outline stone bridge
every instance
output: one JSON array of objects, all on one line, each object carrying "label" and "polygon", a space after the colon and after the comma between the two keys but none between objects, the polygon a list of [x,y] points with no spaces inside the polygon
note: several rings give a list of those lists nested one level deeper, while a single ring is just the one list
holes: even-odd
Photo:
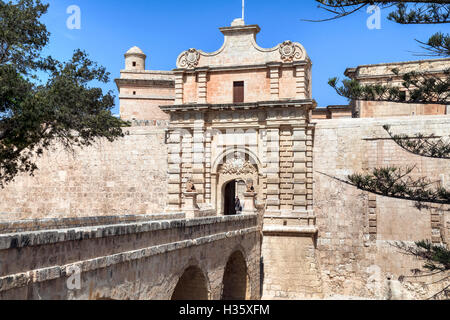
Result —
[{"label": "stone bridge", "polygon": [[0,299],[43,299],[158,300],[255,299],[260,299],[260,272],[261,236],[258,215],[247,215],[223,217],[202,217],[188,220],[181,214],[110,217],[32,220],[0,224]]}]

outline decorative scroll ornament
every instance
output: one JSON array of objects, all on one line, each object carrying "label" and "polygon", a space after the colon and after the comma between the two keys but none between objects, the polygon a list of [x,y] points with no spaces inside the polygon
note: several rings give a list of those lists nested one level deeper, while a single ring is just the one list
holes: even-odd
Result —
[{"label": "decorative scroll ornament", "polygon": [[191,193],[196,191],[195,185],[194,184],[192,180],[190,179],[189,179],[186,184],[186,192]]},{"label": "decorative scroll ornament", "polygon": [[257,169],[250,162],[245,160],[241,158],[236,157],[233,159],[229,160],[223,165],[222,166],[219,172],[220,174],[229,175],[242,175],[253,174],[257,173]]},{"label": "decorative scroll ornament", "polygon": [[296,59],[300,59],[302,57],[303,53],[301,47],[291,41],[285,41],[280,45],[280,49],[279,50],[281,55],[281,59],[285,62],[292,62]]},{"label": "decorative scroll ornament", "polygon": [[248,179],[246,182],[246,184],[247,192],[250,193],[255,192],[254,183],[252,179]]},{"label": "decorative scroll ornament", "polygon": [[194,68],[198,65],[200,58],[200,53],[195,49],[192,48],[184,52],[180,58],[179,63],[180,67],[185,68]]}]

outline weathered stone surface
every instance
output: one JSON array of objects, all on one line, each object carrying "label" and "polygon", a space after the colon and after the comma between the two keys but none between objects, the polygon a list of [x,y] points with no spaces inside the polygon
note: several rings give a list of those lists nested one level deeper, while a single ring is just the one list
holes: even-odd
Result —
[{"label": "weathered stone surface", "polygon": [[[425,176],[433,180],[441,178],[446,184],[450,179],[450,161],[443,159],[424,158],[407,152],[387,138],[387,134],[381,126],[388,124],[398,134],[432,133],[439,136],[448,136],[450,132],[450,117],[416,117],[412,118],[331,120],[317,123],[314,147],[314,178],[315,182],[314,197],[314,211],[317,216],[317,224],[319,232],[317,251],[324,294],[329,297],[336,295],[382,299],[388,299],[391,291],[395,289],[397,298],[410,299],[425,299],[436,293],[442,284],[427,287],[424,283],[431,283],[438,279],[433,277],[421,278],[408,278],[406,282],[393,284],[401,275],[411,276],[411,270],[422,267],[423,262],[398,252],[392,245],[393,241],[401,240],[408,242],[431,239],[433,209],[417,209],[414,202],[369,195],[334,179],[345,179],[347,175],[363,171],[371,168],[391,165],[400,166],[418,166],[412,176]],[[440,215],[449,220],[449,208],[443,208]],[[375,210],[376,214],[370,214],[371,210]],[[448,243],[448,236],[443,241]]]},{"label": "weathered stone surface", "polygon": [[0,191],[0,216],[0,222],[29,219],[52,219],[107,216],[117,216],[158,213],[163,212],[166,206],[167,182],[167,153],[164,141],[165,135],[164,127],[149,126],[135,127],[125,129],[130,134],[114,143],[99,141],[92,147],[78,150],[73,154],[64,152],[57,146],[37,161],[39,170],[34,178],[24,175],[18,176],[15,182]]},{"label": "weathered stone surface", "polygon": [[[245,292],[235,293],[235,298],[272,299],[359,298],[376,299],[423,299],[439,289],[439,285],[426,286],[437,279],[413,278],[400,282],[399,278],[423,263],[400,254],[392,246],[392,241],[412,241],[430,239],[436,243],[448,243],[450,220],[447,207],[418,209],[414,203],[367,194],[339,181],[350,174],[382,166],[417,166],[414,176],[426,176],[448,187],[450,164],[447,160],[423,158],[404,151],[390,139],[381,126],[389,123],[395,133],[412,135],[419,132],[445,136],[450,134],[450,116],[392,118],[393,114],[407,114],[412,110],[428,112],[427,106],[389,106],[383,112],[366,108],[366,116],[390,116],[382,119],[349,119],[310,121],[315,104],[311,94],[311,63],[302,45],[287,41],[270,50],[258,47],[254,39],[260,27],[237,24],[220,30],[226,35],[225,45],[216,53],[207,53],[192,48],[179,56],[177,71],[145,71],[145,53],[134,47],[126,55],[126,68],[117,81],[120,92],[122,118],[133,120],[129,135],[114,143],[99,142],[96,146],[77,151],[75,156],[66,154],[57,147],[37,161],[40,168],[35,177],[19,176],[0,195],[0,226],[0,299],[168,299],[173,297],[217,299],[230,296],[229,281],[246,285]],[[257,200],[244,191],[245,215],[224,217],[225,188],[229,183],[244,184],[250,180]],[[387,66],[367,66],[354,71],[373,79],[383,79]],[[234,81],[244,81],[244,102],[233,102]],[[81,270],[81,288],[73,291],[67,283],[74,270]],[[348,116],[348,108],[336,106],[327,110],[338,118]],[[423,62],[433,72],[435,62]],[[186,191],[195,192],[196,202]]]},{"label": "weathered stone surface", "polygon": [[[159,224],[159,228],[136,234],[139,224],[123,232],[129,232],[128,239],[117,233],[121,226],[99,227],[103,229],[113,228],[114,232],[104,232],[98,239],[86,238],[80,239],[75,246],[66,238],[56,242],[39,243],[39,250],[21,251],[17,248],[0,248],[1,261],[18,254],[26,258],[9,264],[6,270],[2,269],[0,275],[0,299],[170,299],[181,276],[188,267],[196,266],[207,276],[208,298],[221,299],[225,267],[234,253],[240,252],[245,259],[244,276],[249,276],[248,298],[259,299],[259,274],[260,238],[255,214],[235,217],[223,217],[170,221]],[[69,285],[74,270],[80,270],[80,287],[74,289]],[[38,236],[47,239],[50,234],[43,232]],[[60,230],[68,235],[73,233],[69,230]],[[70,255],[61,255],[57,253],[69,251]],[[40,268],[32,270],[37,261]],[[114,249],[108,245],[115,242]]]}]

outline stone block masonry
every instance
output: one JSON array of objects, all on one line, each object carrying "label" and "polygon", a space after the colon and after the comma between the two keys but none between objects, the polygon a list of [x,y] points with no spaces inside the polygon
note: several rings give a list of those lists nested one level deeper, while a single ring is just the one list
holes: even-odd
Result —
[{"label": "stone block masonry", "polygon": [[372,195],[340,182],[333,178],[344,179],[350,174],[361,172],[377,167],[392,166],[403,167],[416,165],[416,169],[413,173],[413,177],[427,177],[435,182],[441,180],[449,189],[450,169],[450,161],[443,159],[434,159],[417,156],[404,150],[391,140],[382,125],[391,125],[392,131],[399,134],[413,135],[417,133],[432,134],[443,137],[450,137],[450,116],[430,116],[386,119],[348,119],[319,121],[316,125],[314,144],[314,211],[317,217],[317,225],[319,232],[317,242],[317,253],[324,293],[325,297],[341,296],[346,297],[359,297],[381,299],[426,299],[438,292],[442,283],[432,286],[426,285],[440,279],[431,277],[419,278],[409,278],[401,284],[398,280],[401,275],[411,276],[411,270],[422,267],[424,262],[402,254],[391,244],[395,241],[411,242],[428,239],[436,243],[448,243],[445,224],[449,220],[449,206],[418,209],[414,202]]},{"label": "stone block masonry", "polygon": [[133,127],[124,129],[129,134],[113,143],[99,141],[92,147],[76,150],[74,154],[68,153],[56,146],[36,162],[39,168],[34,177],[23,175],[18,176],[15,181],[0,191],[0,221],[30,219],[82,217],[95,216],[116,216],[159,213],[165,211],[167,198],[167,146],[165,142],[166,122],[134,122]]},{"label": "stone block masonry", "polygon": [[[450,136],[450,116],[392,118],[393,114],[430,114],[429,110],[408,106],[389,105],[382,108],[355,108],[354,114],[362,116],[388,116],[384,119],[342,119],[311,122],[316,105],[311,92],[312,63],[304,47],[299,42],[285,41],[272,48],[261,48],[256,41],[260,27],[235,20],[231,26],[220,29],[224,36],[224,46],[212,53],[190,49],[179,54],[174,71],[145,71],[145,54],[135,46],[125,54],[125,68],[116,82],[120,92],[121,118],[134,121],[124,138],[112,143],[100,141],[94,146],[68,154],[56,146],[38,161],[39,170],[34,177],[21,175],[0,194],[0,238],[0,298],[45,299],[221,299],[304,299],[331,298],[424,299],[440,289],[438,285],[426,285],[439,279],[415,278],[399,279],[424,263],[398,253],[391,242],[400,240],[410,243],[425,239],[448,244],[449,207],[418,208],[415,203],[368,194],[342,182],[350,174],[385,166],[403,167],[417,165],[413,176],[430,178],[450,188],[450,164],[449,160],[424,158],[407,152],[394,143],[381,126],[388,124],[395,133],[412,135],[420,133]],[[73,266],[81,270],[81,290],[68,289],[66,279]],[[244,215],[234,216],[236,196],[243,193]],[[386,65],[368,68],[380,75],[386,75]],[[330,106],[329,111],[348,113],[349,107]],[[424,64],[441,65],[441,61],[435,60]],[[349,72],[368,73],[360,68]]]}]

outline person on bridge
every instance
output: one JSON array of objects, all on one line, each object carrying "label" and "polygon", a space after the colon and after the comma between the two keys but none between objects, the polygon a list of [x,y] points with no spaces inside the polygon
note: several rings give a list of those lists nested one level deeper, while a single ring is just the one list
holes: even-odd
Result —
[{"label": "person on bridge", "polygon": [[236,214],[241,214],[242,212],[242,207],[239,197],[236,197],[235,204],[235,208]]}]

